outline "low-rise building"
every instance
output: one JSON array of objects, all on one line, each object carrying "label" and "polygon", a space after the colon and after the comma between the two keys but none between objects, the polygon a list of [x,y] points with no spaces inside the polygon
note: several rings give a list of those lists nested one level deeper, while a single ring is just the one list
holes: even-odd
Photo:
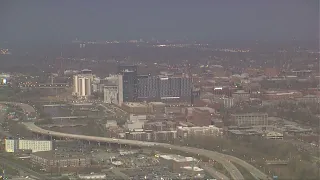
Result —
[{"label": "low-rise building", "polygon": [[267,91],[261,96],[266,100],[285,100],[292,99],[300,97],[302,97],[302,93],[297,91]]},{"label": "low-rise building", "polygon": [[105,125],[106,128],[113,127],[117,127],[118,125],[117,126],[117,121],[115,120],[107,120],[106,124]]},{"label": "low-rise building", "polygon": [[187,121],[195,125],[196,126],[207,126],[212,125],[212,120],[215,116],[215,109],[208,107],[195,107],[193,108],[186,108]]},{"label": "low-rise building", "polygon": [[232,114],[231,117],[231,121],[233,125],[240,126],[257,126],[262,125],[267,126],[268,124],[268,114],[266,113],[246,113],[242,114]]},{"label": "low-rise building", "polygon": [[136,129],[143,129],[145,121],[146,121],[146,115],[138,115],[130,114],[130,118],[129,119],[125,124],[125,128],[130,131],[132,131]]},{"label": "low-rise building", "polygon": [[162,102],[152,102],[148,103],[150,109],[150,113],[157,114],[164,114],[165,112],[165,106],[166,104]]},{"label": "low-rise building", "polygon": [[248,101],[250,97],[250,93],[243,90],[239,90],[237,91],[232,93],[232,96],[236,102],[243,101]]},{"label": "low-rise building", "polygon": [[284,136],[283,133],[272,131],[268,132],[265,134],[265,136],[268,140],[269,139],[283,139]]},{"label": "low-rise building", "polygon": [[106,179],[107,175],[106,177],[106,174],[97,174],[91,173],[93,174],[79,174],[78,177],[80,179],[90,179],[101,180],[99,179],[103,180],[101,179]]},{"label": "low-rise building", "polygon": [[50,172],[54,171],[54,172],[67,170],[68,171],[78,170],[82,168],[87,168],[91,166],[91,158],[85,155],[81,154],[73,153],[69,154],[63,153],[58,153],[50,151],[51,152],[39,152],[31,154],[31,162],[35,164],[40,165],[45,171]]},{"label": "low-rise building", "polygon": [[34,140],[16,139],[5,139],[5,151],[8,152],[15,152],[19,150],[31,150],[32,152],[47,151],[51,151],[53,148],[52,141],[40,140]]},{"label": "low-rise building", "polygon": [[147,104],[143,103],[129,102],[127,102],[122,104],[122,109],[129,113],[136,114],[145,114],[149,113],[149,109]]},{"label": "low-rise building", "polygon": [[192,157],[186,157],[178,155],[159,155],[160,161],[168,166],[173,172],[177,172],[181,171],[181,168],[188,166],[192,166],[197,163],[198,160]]},{"label": "low-rise building", "polygon": [[166,131],[175,130],[176,128],[176,122],[168,121],[157,121],[155,122],[148,122],[144,124],[144,128],[145,130],[160,131]]},{"label": "low-rise building", "polygon": [[192,136],[207,135],[214,136],[218,136],[222,135],[223,132],[221,128],[218,128],[212,125],[208,126],[198,127],[183,127],[181,126],[177,127],[177,133],[178,137],[185,138]]},{"label": "low-rise building", "polygon": [[216,97],[215,100],[216,101],[221,104],[224,104],[222,105],[226,108],[230,108],[234,106],[234,98],[230,97],[227,97],[223,96],[221,97]]},{"label": "low-rise building", "polygon": [[303,103],[318,103],[319,105],[320,101],[320,96],[312,95],[307,95],[305,96],[296,98],[297,101]]},{"label": "low-rise building", "polygon": [[156,131],[152,133],[152,140],[156,142],[171,142],[175,139],[177,138],[177,131]]},{"label": "low-rise building", "polygon": [[141,129],[141,130],[134,131],[125,133],[125,137],[126,139],[143,141],[147,141],[162,142],[168,142],[172,141],[177,138],[177,131],[155,131],[145,130],[145,131]]}]

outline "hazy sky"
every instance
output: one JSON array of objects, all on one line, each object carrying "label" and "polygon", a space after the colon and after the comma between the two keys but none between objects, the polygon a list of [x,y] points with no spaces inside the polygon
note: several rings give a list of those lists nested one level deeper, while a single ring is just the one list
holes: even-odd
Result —
[{"label": "hazy sky", "polygon": [[313,40],[319,37],[319,0],[203,0],[107,0],[0,0],[0,40],[22,42],[33,41],[37,42],[50,41],[70,41],[76,38],[88,40],[111,40],[118,39],[123,40],[144,38],[173,39],[181,39],[185,38],[194,39],[221,40],[288,40],[294,38],[301,40]]}]

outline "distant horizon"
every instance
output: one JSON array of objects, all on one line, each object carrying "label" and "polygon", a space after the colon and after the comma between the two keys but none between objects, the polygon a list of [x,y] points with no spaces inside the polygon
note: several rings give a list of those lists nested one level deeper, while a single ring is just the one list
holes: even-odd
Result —
[{"label": "distant horizon", "polygon": [[306,1],[296,0],[268,1],[258,0],[221,0],[196,2],[192,0],[174,1],[147,1],[143,0],[127,1],[120,0],[114,1],[106,1],[98,0],[91,2],[84,0],[73,0],[65,1],[61,0],[51,1],[36,0],[26,1],[3,0],[0,9],[0,42],[31,43],[37,44],[46,42],[61,43],[79,39],[94,41],[116,40],[149,39],[153,38],[158,39],[181,40],[186,39],[193,40],[226,41],[253,41],[257,40],[268,41],[289,41],[293,39],[300,41],[312,41],[319,38],[319,0]]}]

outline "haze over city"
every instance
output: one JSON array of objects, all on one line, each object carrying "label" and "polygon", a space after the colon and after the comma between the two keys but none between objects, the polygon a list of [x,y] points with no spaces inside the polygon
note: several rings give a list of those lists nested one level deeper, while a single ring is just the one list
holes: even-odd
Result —
[{"label": "haze over city", "polygon": [[98,0],[93,2],[84,0],[76,1],[41,1],[37,0],[25,1],[10,1],[4,0],[1,4],[0,19],[1,23],[0,32],[0,39],[4,41],[37,42],[64,42],[78,38],[84,40],[119,40],[144,39],[179,40],[188,39],[192,40],[247,41],[257,40],[274,41],[282,41],[295,39],[301,41],[315,41],[319,36],[319,20],[318,15],[319,1],[315,0],[304,1],[294,0],[271,1],[255,0],[247,0],[239,1],[233,0],[199,1],[148,1],[144,0],[130,1],[106,1]]}]

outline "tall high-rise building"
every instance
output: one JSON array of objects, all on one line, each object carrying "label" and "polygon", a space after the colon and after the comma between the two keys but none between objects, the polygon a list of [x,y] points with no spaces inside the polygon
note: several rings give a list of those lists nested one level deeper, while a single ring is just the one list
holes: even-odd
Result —
[{"label": "tall high-rise building", "polygon": [[126,102],[131,102],[136,101],[138,96],[137,92],[138,88],[137,83],[138,85],[137,72],[137,66],[133,65],[121,65],[119,66],[118,67],[118,74],[121,74],[123,79],[123,101]]},{"label": "tall high-rise building", "polygon": [[80,97],[86,98],[90,96],[91,96],[91,78],[86,76],[81,76],[79,77],[78,78],[78,92],[79,90],[78,95]]},{"label": "tall high-rise building", "polygon": [[140,75],[137,77],[138,85],[137,93],[138,95],[138,99],[142,100],[145,99],[149,98],[149,89],[148,85],[150,84],[148,84],[149,76],[147,75]]},{"label": "tall high-rise building", "polygon": [[158,76],[138,76],[138,96],[139,100],[151,100],[172,99],[183,99],[190,100],[191,96],[192,89],[192,85],[191,78],[187,77],[177,76],[168,76],[160,75]]},{"label": "tall high-rise building", "polygon": [[73,95],[77,96],[78,92],[79,92],[78,87],[79,87],[78,84],[78,78],[79,76],[78,75],[74,75],[73,78]]},{"label": "tall high-rise building", "polygon": [[200,88],[196,88],[194,87],[192,88],[191,99],[191,104],[194,104],[196,102],[194,101],[200,100]]},{"label": "tall high-rise building", "polygon": [[78,97],[86,99],[91,96],[92,90],[92,83],[94,79],[94,76],[91,71],[86,69],[81,71],[81,74],[77,74],[73,76],[73,95]]},{"label": "tall high-rise building", "polygon": [[104,85],[104,101],[105,103],[114,104],[121,106],[121,105],[123,102],[123,82],[122,75],[117,75],[113,76],[110,76],[106,78],[106,82],[107,81]]},{"label": "tall high-rise building", "polygon": [[140,100],[155,100],[158,98],[159,94],[158,88],[159,86],[159,81],[157,76],[141,75],[139,76],[138,77],[138,85],[137,92],[139,101]]},{"label": "tall high-rise building", "polygon": [[104,102],[110,104],[117,104],[117,105],[119,104],[119,100],[118,96],[119,92],[119,89],[117,85],[105,85],[104,88]]}]

